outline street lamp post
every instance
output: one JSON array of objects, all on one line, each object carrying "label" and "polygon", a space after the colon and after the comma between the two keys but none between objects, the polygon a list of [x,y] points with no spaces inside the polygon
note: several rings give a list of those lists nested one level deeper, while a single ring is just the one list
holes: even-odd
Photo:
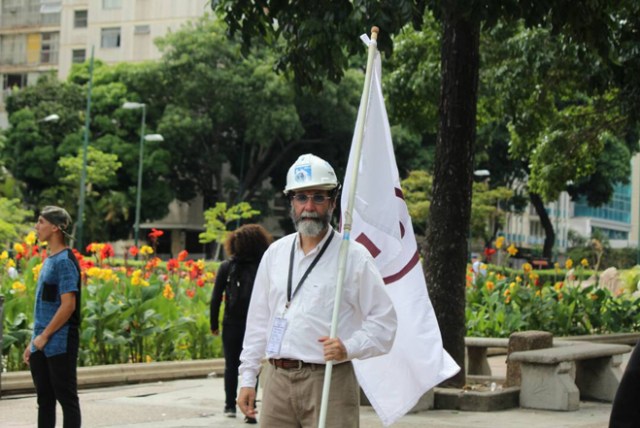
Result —
[{"label": "street lamp post", "polygon": [[[477,170],[473,170],[473,176],[479,178],[481,178],[487,180],[490,176],[490,171],[485,169],[481,169]],[[472,230],[471,218],[470,217],[469,222],[468,239],[467,248],[468,252],[467,257],[470,261],[471,258]]]},{"label": "street lamp post", "polygon": [[84,219],[85,200],[86,192],[87,164],[87,156],[89,140],[91,103],[92,84],[94,61],[94,47],[92,46],[89,68],[89,79],[88,83],[84,131],[83,140],[83,154],[78,206],[78,217],[76,225],[76,241],[75,246],[78,251],[82,251],[83,243]]},{"label": "street lamp post", "polygon": [[140,219],[142,183],[144,148],[144,141],[163,141],[163,137],[159,134],[153,134],[145,135],[146,108],[146,104],[134,102],[126,102],[122,105],[124,109],[142,109],[141,129],[140,133],[139,154],[139,159],[137,183],[136,204],[135,213],[134,236],[134,244],[137,248],[139,241],[139,233]]}]

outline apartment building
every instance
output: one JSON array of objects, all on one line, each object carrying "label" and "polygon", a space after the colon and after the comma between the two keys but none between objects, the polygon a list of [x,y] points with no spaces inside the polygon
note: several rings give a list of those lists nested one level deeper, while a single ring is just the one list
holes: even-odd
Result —
[{"label": "apartment building", "polygon": [[55,72],[62,80],[67,77],[73,63],[83,63],[90,55],[93,47],[95,57],[107,63],[130,62],[160,58],[160,53],[154,43],[154,39],[178,28],[186,22],[199,18],[209,10],[208,0],[0,0],[0,78],[2,82],[2,92],[0,96],[0,127],[4,128],[8,126],[4,100],[13,88],[34,84],[41,74]]},{"label": "apartment building", "polygon": [[2,90],[0,94],[0,128],[6,128],[8,124],[4,101],[13,88],[34,84],[43,73],[56,72],[58,66],[60,37],[60,24],[62,5],[61,0],[0,0],[0,79],[2,83]]},{"label": "apartment building", "polygon": [[159,59],[161,55],[154,43],[156,38],[166,35],[169,31],[176,30],[185,23],[199,18],[210,10],[207,0],[62,0],[60,44],[59,54],[58,75],[62,80],[67,77],[73,63],[85,61],[90,55],[93,46],[95,57],[107,63],[132,62],[154,59]]},{"label": "apartment building", "polygon": [[[632,174],[630,183],[625,185],[621,184],[616,185],[610,202],[600,207],[590,207],[584,198],[573,202],[567,193],[563,192],[557,200],[546,205],[548,214],[556,232],[556,252],[563,253],[568,248],[568,232],[572,230],[587,238],[597,231],[608,238],[610,245],[614,248],[637,247],[640,243],[640,153],[632,159]],[[507,213],[507,219],[503,232],[508,242],[513,242],[517,245],[528,248],[540,247],[544,244],[545,235],[541,225],[539,217],[531,205],[522,213]]]}]

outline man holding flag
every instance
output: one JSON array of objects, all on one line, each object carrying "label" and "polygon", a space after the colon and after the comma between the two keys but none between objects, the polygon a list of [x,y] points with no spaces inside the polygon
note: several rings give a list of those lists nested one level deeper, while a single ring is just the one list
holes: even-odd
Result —
[{"label": "man holding flag", "polygon": [[[248,316],[240,367],[241,383],[238,405],[246,416],[255,418],[255,383],[262,359],[266,356],[269,362],[263,394],[260,423],[264,427],[317,427],[321,405],[326,362],[332,362],[326,368],[331,374],[331,409],[327,421],[329,427],[359,427],[359,390],[351,360],[363,360],[385,354],[391,349],[396,333],[397,317],[383,284],[383,279],[367,249],[357,243],[351,243],[345,255],[341,252],[343,237],[329,225],[336,203],[339,184],[332,166],[317,156],[307,154],[299,157],[288,171],[285,192],[291,203],[290,215],[298,231],[273,243],[262,258],[255,280]],[[338,309],[337,336],[330,336],[334,303]],[[344,278],[341,299],[335,299],[339,275]],[[339,259],[345,259],[342,272],[338,269]]]}]

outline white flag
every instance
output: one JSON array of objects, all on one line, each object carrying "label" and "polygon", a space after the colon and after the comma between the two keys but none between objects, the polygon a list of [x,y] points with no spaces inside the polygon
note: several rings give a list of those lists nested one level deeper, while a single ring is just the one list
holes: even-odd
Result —
[{"label": "white flag", "polygon": [[394,344],[389,354],[369,359],[353,361],[359,383],[384,425],[388,426],[407,413],[429,389],[456,374],[460,368],[444,349],[437,321],[428,294],[411,221],[402,193],[382,91],[380,54],[376,51],[372,74],[369,100],[361,101],[368,104],[363,137],[360,165],[355,165],[355,137],[351,148],[342,197],[343,220],[354,168],[358,168],[357,186],[354,205],[351,238],[367,247],[384,279],[387,291],[393,302],[398,318],[398,328]]}]

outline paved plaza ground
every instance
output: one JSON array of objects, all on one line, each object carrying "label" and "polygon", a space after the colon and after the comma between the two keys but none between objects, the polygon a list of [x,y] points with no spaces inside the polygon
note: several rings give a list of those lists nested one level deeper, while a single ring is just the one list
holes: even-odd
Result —
[{"label": "paved plaza ground", "polygon": [[[84,427],[152,428],[203,427],[238,427],[247,426],[239,415],[234,419],[224,417],[222,411],[224,404],[223,379],[219,377],[181,380],[80,390]],[[573,412],[562,412],[515,409],[493,412],[464,412],[448,410],[433,410],[407,415],[392,426],[398,428],[422,427],[435,428],[563,428],[594,428],[607,427],[611,405],[607,403],[581,402],[580,410]],[[3,396],[0,400],[0,428],[36,427],[36,402],[34,394]],[[383,427],[374,411],[368,406],[361,408],[361,428],[376,428]],[[494,375],[504,375],[504,355],[489,358]],[[58,426],[62,427],[61,412],[59,411]]]}]

